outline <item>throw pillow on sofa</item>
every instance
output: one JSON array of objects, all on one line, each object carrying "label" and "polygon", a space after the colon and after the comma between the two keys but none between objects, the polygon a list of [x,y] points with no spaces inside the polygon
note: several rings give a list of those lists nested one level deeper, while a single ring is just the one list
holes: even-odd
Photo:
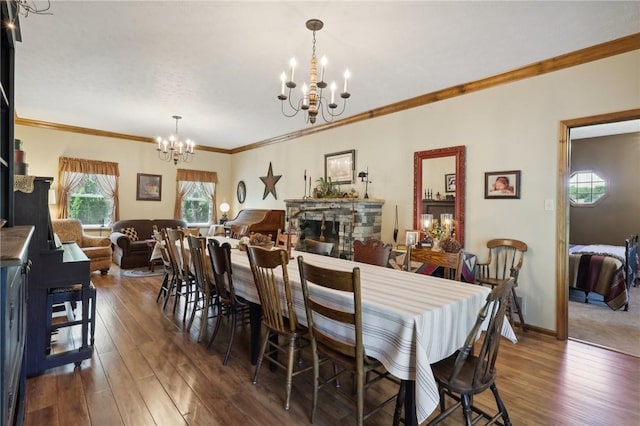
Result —
[{"label": "throw pillow on sofa", "polygon": [[128,237],[132,241],[138,241],[139,239],[137,232],[134,228],[122,228],[120,231]]}]

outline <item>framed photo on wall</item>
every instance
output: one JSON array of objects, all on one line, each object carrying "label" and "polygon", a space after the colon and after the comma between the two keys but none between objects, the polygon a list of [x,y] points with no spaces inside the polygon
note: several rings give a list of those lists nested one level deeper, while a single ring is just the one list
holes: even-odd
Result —
[{"label": "framed photo on wall", "polygon": [[449,193],[457,191],[456,190],[456,175],[454,174],[445,174],[445,192]]},{"label": "framed photo on wall", "polygon": [[354,183],[355,157],[355,150],[348,150],[329,154],[325,154],[325,181],[331,180],[333,184],[347,184]]},{"label": "framed photo on wall", "polygon": [[158,175],[138,173],[137,175],[136,200],[149,201],[161,201],[162,180],[162,176]]},{"label": "framed photo on wall", "polygon": [[516,171],[485,172],[485,178],[484,182],[485,190],[485,199],[519,199],[520,195],[521,171]]}]

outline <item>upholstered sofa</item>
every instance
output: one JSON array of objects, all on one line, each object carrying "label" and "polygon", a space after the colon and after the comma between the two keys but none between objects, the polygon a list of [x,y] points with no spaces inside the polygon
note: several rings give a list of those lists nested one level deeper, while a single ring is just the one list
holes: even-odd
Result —
[{"label": "upholstered sofa", "polygon": [[52,222],[53,232],[59,236],[61,242],[71,241],[75,242],[89,259],[91,271],[100,270],[101,274],[106,275],[112,263],[112,251],[109,237],[92,236],[84,233],[80,220],[74,219],[54,219]]},{"label": "upholstered sofa", "polygon": [[158,230],[165,228],[175,228],[179,227],[186,228],[187,224],[185,221],[176,219],[136,219],[134,220],[123,220],[115,222],[111,227],[112,231],[110,238],[113,250],[113,262],[120,266],[121,269],[129,269],[148,265],[149,259],[149,250],[147,241],[152,239],[154,224]]}]

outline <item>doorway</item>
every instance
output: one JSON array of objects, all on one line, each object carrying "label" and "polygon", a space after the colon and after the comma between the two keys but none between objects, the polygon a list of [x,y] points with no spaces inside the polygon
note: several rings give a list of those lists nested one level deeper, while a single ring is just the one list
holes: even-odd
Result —
[{"label": "doorway", "polygon": [[[569,275],[568,266],[568,252],[570,240],[570,215],[568,185],[571,169],[571,147],[572,135],[575,136],[584,129],[591,131],[601,129],[599,125],[615,123],[628,124],[633,120],[640,119],[640,109],[626,111],[565,121],[560,123],[560,139],[558,160],[559,177],[557,194],[558,198],[557,223],[556,229],[559,241],[556,252],[557,264],[556,288],[557,308],[557,339],[564,340],[571,337],[569,329],[569,290],[567,284]],[[611,311],[612,314],[618,314],[617,320],[626,312]],[[604,307],[603,312],[608,308]]]}]

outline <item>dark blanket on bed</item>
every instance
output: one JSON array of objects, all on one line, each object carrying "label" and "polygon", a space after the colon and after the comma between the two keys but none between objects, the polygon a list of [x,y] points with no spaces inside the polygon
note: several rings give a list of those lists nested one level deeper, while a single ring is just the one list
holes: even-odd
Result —
[{"label": "dark blanket on bed", "polygon": [[625,279],[624,271],[622,267],[613,270],[610,263],[605,262],[605,256],[586,254],[581,254],[579,261],[578,268],[576,272],[575,288],[588,292],[595,292],[604,296],[605,303],[612,309],[617,310],[624,306],[628,300],[628,296]]}]

